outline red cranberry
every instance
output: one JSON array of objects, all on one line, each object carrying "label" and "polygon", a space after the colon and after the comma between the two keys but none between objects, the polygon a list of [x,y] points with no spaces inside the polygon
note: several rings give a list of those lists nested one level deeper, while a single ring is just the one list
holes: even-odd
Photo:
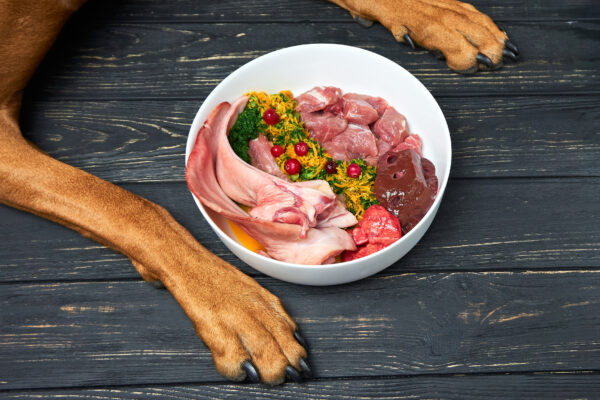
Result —
[{"label": "red cranberry", "polygon": [[277,158],[278,157],[282,155],[284,151],[283,147],[279,145],[274,145],[270,150],[272,155]]},{"label": "red cranberry", "polygon": [[280,118],[275,109],[271,108],[269,108],[264,112],[263,117],[264,121],[269,125],[274,125],[278,123],[280,119]]},{"label": "red cranberry", "polygon": [[303,156],[307,154],[308,152],[308,145],[304,142],[298,142],[294,147],[295,153],[299,156]]},{"label": "red cranberry", "polygon": [[355,163],[352,163],[348,166],[347,171],[347,175],[352,178],[358,178],[361,174],[362,171],[360,166]]},{"label": "red cranberry", "polygon": [[330,160],[328,161],[327,161],[324,168],[327,174],[333,174],[337,173],[337,164],[335,161],[331,160]]},{"label": "red cranberry", "polygon": [[301,166],[300,162],[296,159],[290,158],[292,159],[289,159],[285,162],[284,167],[285,171],[290,175],[294,175],[299,173],[301,168]]}]

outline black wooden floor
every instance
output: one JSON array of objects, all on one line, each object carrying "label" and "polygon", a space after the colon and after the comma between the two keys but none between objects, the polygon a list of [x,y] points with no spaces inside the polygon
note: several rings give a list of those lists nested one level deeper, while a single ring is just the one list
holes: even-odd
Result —
[{"label": "black wooden floor", "polygon": [[[51,222],[0,205],[0,398],[58,397],[109,398],[370,398],[600,398],[600,4],[595,0],[477,0],[473,3],[503,26],[522,51],[523,60],[499,71],[468,77],[456,75],[428,53],[400,45],[380,26],[363,30],[341,9],[319,0],[265,1],[99,0],[88,5],[71,21],[30,87],[22,117],[25,134],[49,154],[162,204],[208,248],[256,278],[279,297],[298,322],[311,346],[311,362],[317,377],[305,384],[276,387],[230,384],[215,372],[208,352],[169,293],[145,285],[126,258]],[[199,105],[217,83],[239,66],[267,51],[312,41],[356,45],[392,58],[419,78],[434,94],[449,121],[454,155],[450,183],[436,220],[421,242],[401,261],[376,276],[349,285],[319,288],[285,284],[257,273],[232,256],[202,220],[184,183],[184,149],[188,127]]]}]

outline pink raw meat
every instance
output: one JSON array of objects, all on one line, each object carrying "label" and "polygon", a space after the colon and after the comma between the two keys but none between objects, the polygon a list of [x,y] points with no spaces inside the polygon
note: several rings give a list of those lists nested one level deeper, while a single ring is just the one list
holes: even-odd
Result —
[{"label": "pink raw meat", "polygon": [[344,117],[349,123],[353,123],[361,125],[368,125],[376,121],[379,117],[377,110],[370,105],[367,101],[358,99],[346,99],[344,96],[344,102],[343,111]]},{"label": "pink raw meat", "polygon": [[309,132],[311,137],[319,143],[323,143],[332,139],[338,134],[345,130],[348,124],[342,115],[337,115],[327,112],[314,112],[312,113],[301,113],[301,118]]},{"label": "pink raw meat", "polygon": [[341,96],[341,91],[339,88],[331,87],[315,87],[312,89],[303,93],[296,98],[297,105],[296,109],[300,112],[313,112],[322,110],[328,106],[337,103]]},{"label": "pink raw meat", "polygon": [[374,108],[377,112],[380,117],[388,107],[387,101],[379,97],[374,97],[366,95],[354,93],[345,93],[342,98],[344,102],[354,100],[360,100],[365,101]]},{"label": "pink raw meat", "polygon": [[249,149],[248,153],[250,157],[252,165],[261,170],[282,179],[287,180],[287,175],[281,171],[274,158],[271,152],[272,145],[264,135],[259,134],[257,138],[249,141]]},{"label": "pink raw meat", "polygon": [[361,158],[366,160],[370,164],[375,165],[377,161],[378,150],[375,138],[373,134],[368,127],[349,123],[347,129],[328,142],[322,144],[326,151],[335,159],[349,161],[355,158]]},{"label": "pink raw meat", "polygon": [[[393,149],[394,152],[398,152],[402,150],[410,149],[416,151],[422,157],[422,142],[418,134],[412,134],[407,137],[399,144]],[[379,152],[383,155],[384,153]]]},{"label": "pink raw meat", "polygon": [[391,150],[393,146],[387,142],[381,139],[376,139],[377,146],[379,155],[382,155],[386,153],[390,150]]},{"label": "pink raw meat", "polygon": [[330,210],[323,213],[319,215],[318,219],[317,228],[333,226],[341,227],[341,226],[345,227],[354,226],[357,222],[356,217],[348,211],[341,201],[338,199],[335,207],[330,208]]},{"label": "pink raw meat", "polygon": [[[230,147],[227,138],[227,133],[248,100],[243,96],[231,106],[227,103],[222,103],[213,110],[200,130],[186,168],[186,179],[191,190],[202,203],[216,212],[238,223],[245,231],[264,245],[269,256],[282,261],[306,264],[319,264],[329,260],[346,249],[355,249],[354,242],[348,233],[339,227],[346,226],[335,225],[318,228],[309,227],[306,231],[303,225],[277,222],[272,219],[279,211],[288,216],[298,215],[298,209],[303,215],[301,223],[316,224],[322,214],[326,215],[339,205],[330,189],[329,194],[321,181],[310,181],[297,185],[289,183],[265,173],[247,164],[236,155]],[[232,197],[244,204],[255,206],[250,215],[242,210],[232,201]],[[351,222],[346,218],[340,217],[337,222]],[[297,208],[295,212],[288,213],[287,207]],[[259,217],[251,214],[258,208]],[[260,186],[267,188],[260,192]],[[281,203],[278,209],[274,203]],[[228,178],[238,178],[228,182]],[[250,201],[244,203],[241,198]],[[264,218],[270,214],[272,218]]]},{"label": "pink raw meat", "polygon": [[343,107],[344,103],[342,98],[339,98],[339,99],[336,103],[326,106],[323,111],[326,112],[336,115],[342,114],[343,110]]},{"label": "pink raw meat", "polygon": [[396,146],[404,140],[408,135],[408,128],[406,120],[404,116],[396,111],[393,107],[389,106],[385,111],[381,117],[373,124],[373,132],[377,135],[379,139],[383,140],[389,143],[393,146]]}]

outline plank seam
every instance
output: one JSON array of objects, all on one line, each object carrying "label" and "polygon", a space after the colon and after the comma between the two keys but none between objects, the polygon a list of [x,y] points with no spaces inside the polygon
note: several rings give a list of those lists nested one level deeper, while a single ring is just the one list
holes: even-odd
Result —
[{"label": "plank seam", "polygon": [[[457,378],[477,376],[510,376],[577,375],[600,375],[600,370],[593,369],[591,370],[546,370],[479,372],[455,373],[433,373],[386,375],[375,375],[371,376],[365,375],[358,376],[338,377],[312,378],[306,382],[351,381],[380,380],[411,379],[432,378]],[[113,385],[96,385],[53,387],[20,388],[0,389],[0,393],[6,393],[24,391],[71,390],[100,389],[104,389],[109,390],[123,388],[156,387],[188,386],[202,386],[217,385],[221,386],[238,385],[241,383],[222,380],[217,381],[189,381],[161,383],[144,383]]]},{"label": "plank seam", "polygon": [[[517,97],[521,98],[544,97],[586,97],[595,98],[600,95],[600,91],[591,91],[573,92],[565,91],[563,92],[500,92],[487,94],[479,92],[447,93],[443,93],[435,94],[434,98],[479,98],[483,97],[490,98],[512,98]],[[116,101],[130,102],[147,101],[166,101],[170,102],[179,101],[195,101],[200,103],[204,101],[205,97],[184,96],[170,97],[166,96],[156,97],[94,97],[91,101],[89,96],[75,97],[58,97],[50,99],[47,98],[38,100],[32,99],[33,95],[26,93],[26,104],[33,103],[82,102],[93,102]],[[419,73],[414,73],[417,78]]]},{"label": "plank seam", "polygon": [[[363,279],[388,279],[391,277],[405,275],[426,275],[430,276],[454,274],[504,274],[508,273],[515,274],[522,274],[526,273],[531,274],[558,273],[562,272],[567,273],[579,272],[584,273],[595,273],[600,272],[600,266],[586,267],[576,266],[578,267],[558,267],[554,268],[550,267],[537,269],[525,268],[477,270],[471,269],[435,269],[430,271],[426,270],[404,269],[401,272],[376,275]],[[110,278],[77,279],[35,280],[26,280],[0,281],[0,286],[17,285],[43,285],[66,284],[111,283],[124,283],[128,282],[141,283],[147,283],[140,277],[131,277],[115,278]],[[275,279],[261,273],[243,272],[252,277],[257,278]],[[160,291],[165,289],[156,289]]]},{"label": "plank seam", "polygon": [[[349,17],[347,18],[337,18],[314,20],[307,19],[303,20],[282,19],[278,20],[273,19],[265,20],[219,19],[206,19],[200,20],[191,18],[175,20],[173,19],[133,19],[119,18],[111,19],[109,25],[131,25],[152,24],[171,25],[192,24],[196,25],[217,24],[247,24],[251,25],[268,24],[352,24],[356,23]],[[557,17],[555,18],[506,18],[508,19],[493,18],[495,22],[501,25],[507,23],[527,24],[550,23],[559,23],[596,22],[600,22],[600,17],[581,17],[571,18]],[[97,26],[106,24],[96,23]]]}]

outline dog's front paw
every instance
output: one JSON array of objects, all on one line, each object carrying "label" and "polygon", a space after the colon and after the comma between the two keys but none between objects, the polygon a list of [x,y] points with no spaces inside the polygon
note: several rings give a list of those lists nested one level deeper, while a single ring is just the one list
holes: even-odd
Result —
[{"label": "dog's front paw", "polygon": [[249,380],[255,382],[261,381],[270,384],[281,384],[287,379],[296,382],[311,376],[303,340],[298,333],[296,324],[284,309],[280,300],[252,279],[214,255],[207,255],[211,262],[202,266],[171,269],[161,279],[177,300],[193,322],[197,333],[211,351],[216,368],[221,375],[235,381]]},{"label": "dog's front paw", "polygon": [[356,21],[367,27],[369,20],[377,20],[392,32],[397,41],[406,43],[414,48],[414,43],[444,56],[449,67],[458,73],[475,73],[479,68],[493,69],[501,67],[504,59],[518,60],[518,49],[508,38],[505,32],[498,28],[491,18],[480,12],[473,5],[453,0],[331,0],[351,11]]}]

